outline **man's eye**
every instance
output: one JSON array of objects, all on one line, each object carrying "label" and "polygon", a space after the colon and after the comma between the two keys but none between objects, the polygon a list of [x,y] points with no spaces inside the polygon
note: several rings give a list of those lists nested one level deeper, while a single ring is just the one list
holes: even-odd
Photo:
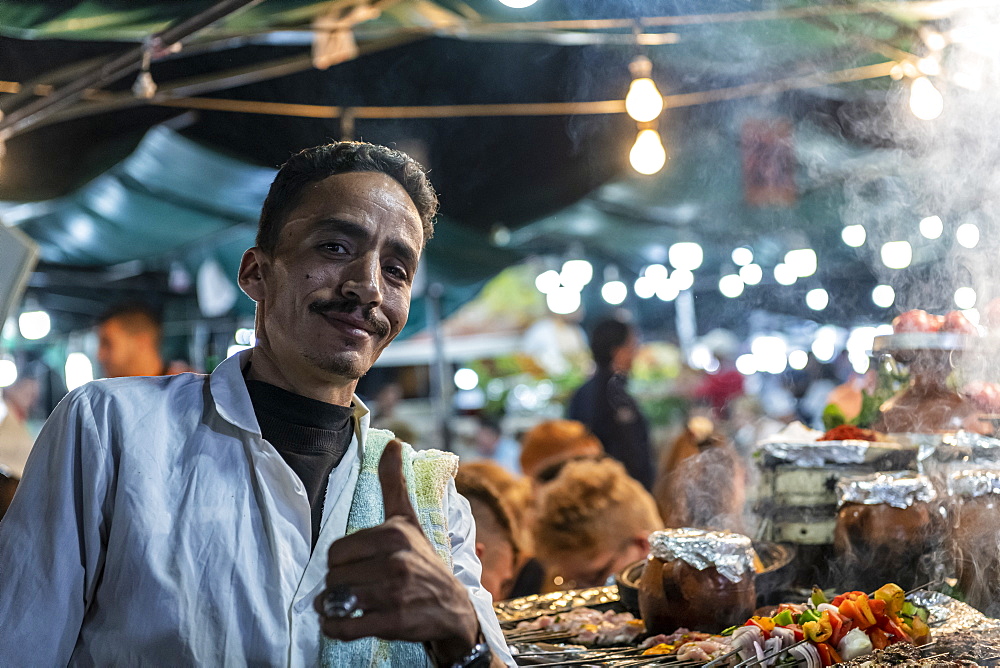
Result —
[{"label": "man's eye", "polygon": [[406,280],[408,275],[407,271],[401,267],[395,266],[388,266],[385,270],[392,276],[400,280]]},{"label": "man's eye", "polygon": [[342,244],[337,242],[329,242],[322,245],[323,249],[331,251],[335,253],[346,253],[347,251],[346,247]]}]

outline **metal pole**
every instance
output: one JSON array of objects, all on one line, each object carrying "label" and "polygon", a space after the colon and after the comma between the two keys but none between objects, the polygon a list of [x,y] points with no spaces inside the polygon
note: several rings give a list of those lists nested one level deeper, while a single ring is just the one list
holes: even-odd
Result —
[{"label": "metal pole", "polygon": [[697,325],[693,291],[689,289],[680,292],[675,302],[675,320],[680,348],[685,360],[688,358],[697,335]]},{"label": "metal pole", "polygon": [[440,436],[442,449],[452,451],[451,435],[449,423],[451,412],[451,386],[448,371],[448,364],[445,354],[442,321],[442,298],[445,290],[441,283],[431,283],[427,289],[425,297],[427,301],[427,324],[432,337],[434,356],[430,365],[430,386],[432,402]]}]

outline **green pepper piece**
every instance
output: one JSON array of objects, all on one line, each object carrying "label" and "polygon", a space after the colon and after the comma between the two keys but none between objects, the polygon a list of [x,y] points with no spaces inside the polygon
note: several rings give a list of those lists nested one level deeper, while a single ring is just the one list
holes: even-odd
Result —
[{"label": "green pepper piece", "polygon": [[915,605],[909,601],[904,601],[904,602],[900,611],[901,615],[911,617],[915,614],[917,609]]},{"label": "green pepper piece", "polygon": [[734,625],[723,630],[720,634],[722,636],[730,636],[738,627],[739,629],[739,625]]},{"label": "green pepper piece", "polygon": [[810,599],[813,605],[817,606],[822,603],[827,603],[829,602],[826,596],[823,591],[819,587],[814,585],[812,589],[812,593]]},{"label": "green pepper piece", "polygon": [[790,610],[785,610],[775,615],[773,618],[772,618],[776,626],[786,626],[794,623],[794,619],[792,614]]},{"label": "green pepper piece", "polygon": [[817,622],[821,619],[821,615],[816,611],[812,609],[807,609],[799,615],[795,622],[801,625],[811,621],[815,621]]}]

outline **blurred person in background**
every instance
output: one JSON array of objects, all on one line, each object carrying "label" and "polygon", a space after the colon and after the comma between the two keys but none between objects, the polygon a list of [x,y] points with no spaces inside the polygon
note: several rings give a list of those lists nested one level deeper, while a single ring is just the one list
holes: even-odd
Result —
[{"label": "blurred person in background", "polygon": [[14,383],[0,391],[0,471],[18,478],[22,476],[25,463],[34,443],[34,437],[26,424],[32,408],[40,397],[41,385],[36,378],[26,375],[18,377]]},{"label": "blurred person in background", "polygon": [[646,557],[649,551],[649,533],[664,528],[654,500],[639,482],[629,476],[621,463],[609,458],[598,460],[577,460],[566,462],[556,478],[539,489],[533,531],[536,557],[545,570],[539,593],[604,585],[628,565]]},{"label": "blurred person in background", "polygon": [[698,385],[693,389],[692,399],[705,403],[710,406],[716,419],[727,419],[730,415],[730,404],[744,394],[744,376],[736,368],[735,361],[739,352],[739,340],[730,332],[720,329],[715,329],[701,338],[701,343],[707,347],[718,361],[718,368],[706,374]]},{"label": "blurred person in background", "polygon": [[478,469],[469,469],[467,465],[461,465],[455,479],[457,491],[469,501],[476,526],[475,551],[482,564],[481,583],[491,594],[494,601],[507,599],[519,562],[518,528],[515,523],[514,514],[502,496],[487,479],[480,476]]},{"label": "blurred person in background", "polygon": [[630,475],[641,482],[648,490],[652,487],[654,472],[651,452],[649,428],[637,402],[627,391],[628,378],[639,344],[638,334],[630,324],[614,318],[606,318],[596,324],[590,335],[590,346],[597,368],[595,374],[574,393],[567,412],[567,418],[583,422],[600,440],[608,455],[622,462]]},{"label": "blurred person in background", "polygon": [[490,486],[500,497],[511,516],[511,521],[515,534],[515,541],[522,557],[531,554],[531,541],[529,525],[531,509],[533,502],[533,492],[531,480],[522,476],[516,476],[495,461],[484,459],[461,462],[460,471],[465,478],[478,480]]},{"label": "blurred person in background", "polygon": [[160,349],[162,334],[162,325],[159,317],[153,309],[141,303],[129,303],[113,306],[98,319],[98,361],[106,378],[138,376],[152,376],[167,375],[170,371],[161,356]]},{"label": "blurred person in background", "polygon": [[0,520],[4,515],[12,500],[29,454],[34,442],[34,436],[28,426],[27,421],[32,408],[41,395],[41,384],[36,378],[25,375],[17,378],[14,383],[3,389],[0,395]]},{"label": "blurred person in background", "polygon": [[711,420],[700,415],[689,419],[684,429],[663,458],[653,493],[659,511],[667,528],[690,527],[743,533],[747,480],[747,469],[742,458],[736,450],[716,428]]},{"label": "blurred person in background", "polygon": [[516,440],[503,434],[500,420],[493,416],[479,413],[476,417],[476,429],[473,439],[476,458],[495,461],[513,474],[521,474],[521,469],[519,460],[521,447]]},{"label": "blurred person in background", "polygon": [[522,438],[520,457],[520,467],[525,476],[535,479],[545,470],[571,459],[581,457],[597,457],[605,452],[600,440],[582,422],[574,420],[548,420],[540,423],[528,431]]}]

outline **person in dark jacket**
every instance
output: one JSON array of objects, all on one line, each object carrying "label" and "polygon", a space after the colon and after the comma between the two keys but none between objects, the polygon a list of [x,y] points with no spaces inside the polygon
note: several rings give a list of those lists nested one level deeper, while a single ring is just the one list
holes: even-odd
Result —
[{"label": "person in dark jacket", "polygon": [[647,490],[651,489],[654,477],[648,424],[635,399],[627,391],[627,380],[638,346],[638,336],[632,325],[613,318],[608,318],[599,322],[590,333],[590,345],[597,368],[595,374],[575,392],[570,402],[567,417],[584,423],[601,441],[607,454],[623,463],[630,476],[641,482]]}]

